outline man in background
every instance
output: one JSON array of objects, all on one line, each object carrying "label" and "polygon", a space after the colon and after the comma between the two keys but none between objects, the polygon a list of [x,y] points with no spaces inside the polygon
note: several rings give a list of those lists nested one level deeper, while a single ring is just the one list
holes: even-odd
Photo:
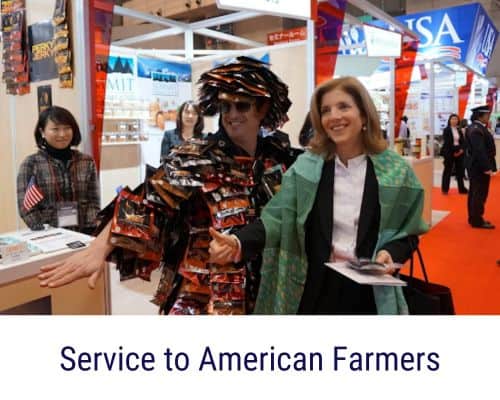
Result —
[{"label": "man in background", "polygon": [[485,205],[488,195],[491,176],[495,174],[497,170],[495,158],[496,152],[494,139],[487,127],[491,111],[487,105],[472,108],[471,125],[467,128],[465,137],[466,147],[466,167],[468,171],[470,183],[468,197],[468,222],[473,228],[490,229],[496,228],[492,223],[483,218]]}]

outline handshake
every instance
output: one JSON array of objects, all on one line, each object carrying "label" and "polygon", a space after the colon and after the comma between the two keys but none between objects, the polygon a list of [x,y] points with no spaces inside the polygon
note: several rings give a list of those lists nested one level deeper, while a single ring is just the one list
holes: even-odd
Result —
[{"label": "handshake", "polygon": [[241,261],[241,244],[239,240],[235,235],[231,235],[220,233],[213,228],[209,228],[209,232],[212,238],[209,248],[209,262],[223,265],[232,262],[236,263]]}]

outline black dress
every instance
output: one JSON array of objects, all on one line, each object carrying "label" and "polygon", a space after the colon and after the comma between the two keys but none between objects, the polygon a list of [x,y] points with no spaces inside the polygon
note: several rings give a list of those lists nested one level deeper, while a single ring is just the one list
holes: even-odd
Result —
[{"label": "black dress", "polygon": [[[444,166],[441,188],[443,193],[448,193],[449,189],[452,172],[455,171],[459,193],[467,193],[467,190],[464,185],[464,155],[465,153],[464,138],[462,131],[457,126],[457,130],[459,135],[459,141],[458,146],[454,144],[453,130],[448,125],[443,132],[443,145],[441,151],[441,155],[443,156]],[[457,155],[460,151],[462,153]]]}]

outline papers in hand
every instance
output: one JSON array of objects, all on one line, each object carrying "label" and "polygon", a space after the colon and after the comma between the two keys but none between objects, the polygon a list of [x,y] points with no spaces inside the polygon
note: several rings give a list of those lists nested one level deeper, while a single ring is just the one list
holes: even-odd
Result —
[{"label": "papers in hand", "polygon": [[333,263],[325,263],[325,265],[329,267],[350,279],[360,284],[372,285],[385,286],[406,286],[406,282],[387,274],[373,274],[364,272],[354,269],[348,265],[348,262],[337,262]]}]

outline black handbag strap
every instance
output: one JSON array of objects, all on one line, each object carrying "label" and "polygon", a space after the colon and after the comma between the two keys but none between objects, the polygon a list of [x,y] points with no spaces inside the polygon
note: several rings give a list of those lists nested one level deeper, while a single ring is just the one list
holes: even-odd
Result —
[{"label": "black handbag strap", "polygon": [[418,257],[421,268],[421,270],[423,274],[425,282],[427,283],[429,282],[428,277],[423,259],[423,257],[420,250],[418,246],[414,248],[414,250],[411,255],[410,262],[410,275],[409,273],[410,278],[413,278],[414,264],[414,254],[416,253]]}]

